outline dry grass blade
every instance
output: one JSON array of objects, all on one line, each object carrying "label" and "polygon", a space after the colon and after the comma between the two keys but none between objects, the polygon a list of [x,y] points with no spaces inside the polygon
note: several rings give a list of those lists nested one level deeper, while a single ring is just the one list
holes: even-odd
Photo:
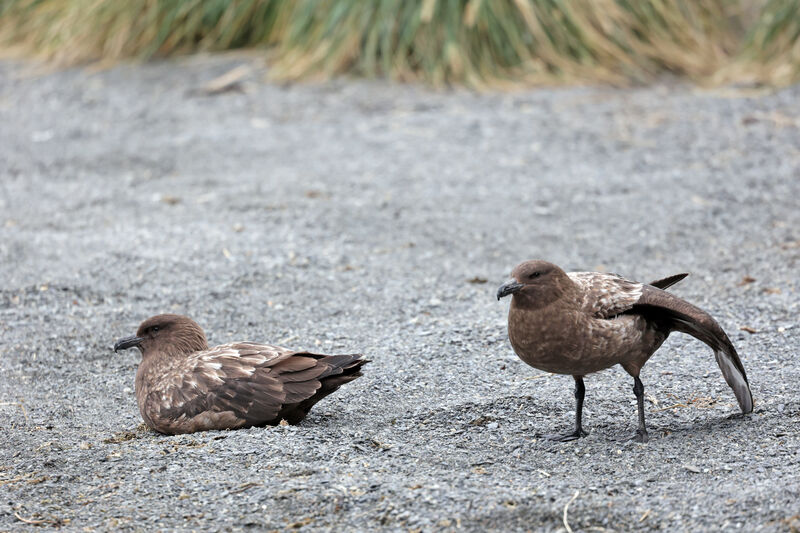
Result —
[{"label": "dry grass blade", "polygon": [[14,514],[15,518],[24,523],[32,525],[38,525],[49,524],[53,522],[50,520],[36,520],[28,518],[21,517],[15,510]]},{"label": "dry grass blade", "polygon": [[241,90],[241,81],[249,75],[253,71],[248,65],[241,65],[234,68],[222,75],[215,78],[207,83],[200,89],[195,92],[207,95],[214,95],[229,91]]},{"label": "dry grass blade", "polygon": [[570,500],[568,501],[563,510],[563,523],[568,533],[574,533],[568,522],[568,509],[570,504],[575,501],[581,491],[577,490],[576,491]]},{"label": "dry grass blade", "polygon": [[672,405],[663,407],[662,408],[654,409],[653,412],[656,412],[668,410],[675,409],[683,407],[687,407],[689,406],[685,403],[677,403]]}]

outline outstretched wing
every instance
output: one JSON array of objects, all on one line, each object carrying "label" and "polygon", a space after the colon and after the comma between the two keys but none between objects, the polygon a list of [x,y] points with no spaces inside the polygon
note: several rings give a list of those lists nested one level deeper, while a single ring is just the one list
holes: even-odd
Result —
[{"label": "outstretched wing", "polygon": [[701,309],[661,289],[651,286],[645,286],[641,296],[631,312],[638,313],[646,313],[650,319],[663,323],[671,330],[676,330],[691,335],[711,347],[714,352],[717,363],[726,381],[733,391],[743,413],[753,412],[753,399],[744,367],[731,341],[713,317]]},{"label": "outstretched wing", "polygon": [[[644,284],[626,279],[618,275],[610,273],[586,272],[572,272],[567,275],[580,287],[583,294],[582,309],[598,318],[610,318],[630,310],[639,300],[642,294]],[[684,279],[689,273],[681,273],[651,282],[650,286],[665,289]]]},{"label": "outstretched wing", "polygon": [[154,424],[158,430],[168,433],[180,433],[214,429],[243,427],[279,422],[282,408],[312,398],[321,386],[320,380],[337,371],[336,358],[349,356],[328,356],[288,350],[277,346],[249,343],[233,343],[194,354],[180,365],[163,374],[147,396]]},{"label": "outstretched wing", "polygon": [[649,285],[633,282],[616,275],[590,272],[568,273],[569,277],[582,288],[584,296],[581,308],[596,317],[608,319],[623,313],[640,314],[667,331],[675,330],[691,335],[711,347],[724,378],[733,391],[743,413],[750,413],[753,408],[753,400],[745,370],[733,345],[718,323],[705,311],[663,290],[684,278],[688,274],[680,274],[656,281]]}]

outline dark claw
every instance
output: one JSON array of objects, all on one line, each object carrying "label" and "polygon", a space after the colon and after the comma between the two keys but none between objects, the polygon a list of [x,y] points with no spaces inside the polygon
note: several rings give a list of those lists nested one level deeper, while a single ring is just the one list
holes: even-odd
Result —
[{"label": "dark claw", "polygon": [[588,431],[583,430],[578,431],[574,431],[564,434],[548,434],[543,436],[547,440],[558,442],[567,442],[579,439],[588,435]]},{"label": "dark claw", "polygon": [[645,430],[637,430],[636,434],[630,439],[636,442],[643,443],[647,443],[649,440],[649,435],[647,431]]}]

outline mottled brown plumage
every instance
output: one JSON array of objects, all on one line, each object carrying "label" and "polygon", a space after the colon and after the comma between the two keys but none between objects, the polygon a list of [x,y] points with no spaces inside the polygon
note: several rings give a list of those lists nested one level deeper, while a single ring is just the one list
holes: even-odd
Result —
[{"label": "mottled brown plumage", "polygon": [[138,346],[142,353],[142,361],[136,374],[135,391],[141,415],[148,426],[161,433],[174,434],[217,429],[230,429],[278,424],[283,419],[292,424],[300,423],[315,403],[348,382],[361,376],[361,367],[367,362],[358,355],[325,355],[295,351],[276,346],[246,342],[232,343],[209,348],[203,330],[186,316],[165,314],[152,317],[142,323],[135,336],[122,339],[115,344],[115,351]]},{"label": "mottled brown plumage", "polygon": [[619,364],[633,377],[639,412],[639,427],[635,440],[646,441],[648,437],[644,421],[643,386],[639,378],[641,368],[673,330],[688,333],[711,347],[725,379],[734,392],[743,414],[753,411],[753,401],[745,371],[733,345],[715,320],[703,310],[663,290],[684,278],[688,274],[680,274],[646,284],[630,281],[616,275],[593,272],[565,272],[555,265],[542,261],[528,261],[514,268],[511,279],[498,289],[497,298],[513,294],[508,320],[509,339],[516,354],[529,365],[548,372],[571,375],[575,378],[577,406],[575,432],[551,437],[556,440],[571,440],[586,435],[580,424],[584,391],[583,376]]}]

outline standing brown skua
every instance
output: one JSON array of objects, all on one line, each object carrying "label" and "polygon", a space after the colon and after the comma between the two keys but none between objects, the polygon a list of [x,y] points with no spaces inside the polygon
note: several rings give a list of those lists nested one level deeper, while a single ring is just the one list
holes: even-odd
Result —
[{"label": "standing brown skua", "polygon": [[634,379],[634,392],[638,405],[639,427],[633,439],[645,443],[648,439],[644,411],[644,387],[639,377],[642,367],[673,330],[686,333],[700,340],[712,348],[724,378],[733,391],[743,414],[752,412],[753,400],[744,368],[732,343],[716,321],[706,312],[664,290],[688,275],[680,274],[646,284],[631,281],[613,274],[590,272],[565,272],[556,265],[540,260],[523,262],[513,270],[512,277],[497,290],[497,299],[513,294],[508,317],[509,339],[516,354],[529,365],[547,372],[573,375],[575,382],[576,414],[575,430],[566,434],[545,436],[550,440],[567,441],[582,437],[587,434],[582,428],[582,410],[585,390],[583,376],[620,364]]},{"label": "standing brown skua", "polygon": [[325,355],[294,351],[276,346],[247,342],[232,343],[209,348],[203,330],[191,319],[182,315],[164,314],[149,318],[140,325],[136,335],[119,340],[114,347],[115,351],[136,347],[140,349],[142,357],[135,379],[135,392],[139,409],[146,424],[156,431],[167,434],[189,433],[199,431],[275,425],[284,420],[290,424],[297,424],[305,417],[314,404],[343,385],[361,376],[361,367],[368,362],[359,355]]}]

